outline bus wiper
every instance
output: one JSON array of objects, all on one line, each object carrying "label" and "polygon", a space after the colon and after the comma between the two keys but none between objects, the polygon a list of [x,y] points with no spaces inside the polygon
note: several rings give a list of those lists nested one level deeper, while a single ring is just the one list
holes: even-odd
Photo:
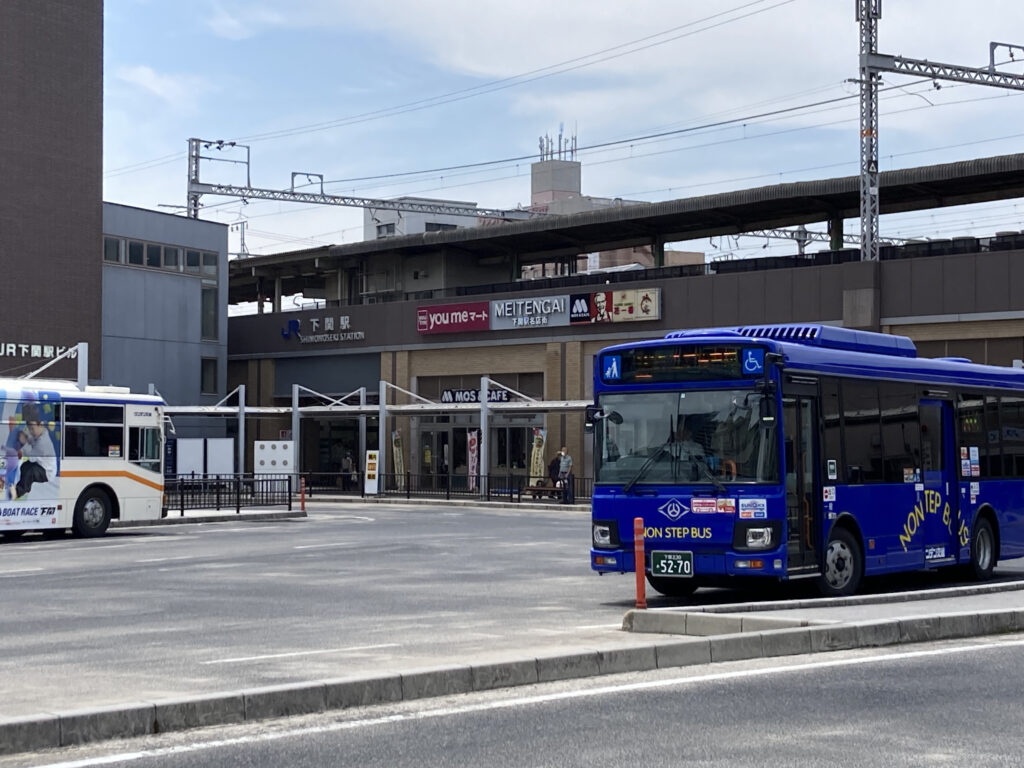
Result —
[{"label": "bus wiper", "polygon": [[670,439],[660,446],[658,450],[647,459],[641,466],[633,477],[623,485],[623,492],[628,494],[634,485],[647,474],[650,469],[668,450],[673,441]]},{"label": "bus wiper", "polygon": [[726,492],[727,490],[726,486],[715,476],[708,464],[705,457],[701,456],[694,456],[693,459],[699,468],[708,480],[710,480],[717,490],[721,492]]}]

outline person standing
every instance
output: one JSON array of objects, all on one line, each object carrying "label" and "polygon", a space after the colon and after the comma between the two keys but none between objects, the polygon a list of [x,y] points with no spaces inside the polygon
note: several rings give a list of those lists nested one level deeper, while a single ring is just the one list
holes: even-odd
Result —
[{"label": "person standing", "polygon": [[341,464],[341,468],[342,490],[347,492],[351,489],[354,470],[354,465],[351,452],[346,452]]},{"label": "person standing", "polygon": [[548,465],[548,473],[551,483],[552,491],[551,498],[556,499],[559,497],[559,478],[561,463],[561,458],[562,454],[560,452],[556,454]]},{"label": "person standing", "polygon": [[559,480],[562,482],[562,503],[567,504],[574,504],[574,476],[572,471],[573,465],[573,460],[566,446],[562,446],[560,453]]}]

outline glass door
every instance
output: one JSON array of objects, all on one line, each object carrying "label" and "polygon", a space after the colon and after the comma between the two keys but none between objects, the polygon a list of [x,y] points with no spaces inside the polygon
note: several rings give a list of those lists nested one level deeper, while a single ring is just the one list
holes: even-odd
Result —
[{"label": "glass door", "polygon": [[817,402],[814,397],[783,397],[783,433],[785,437],[785,469],[787,520],[787,558],[789,571],[817,568],[817,549],[815,543],[819,535],[818,524],[818,505],[821,497],[816,469],[819,465],[818,458],[818,448],[815,433]]},{"label": "glass door", "polygon": [[958,494],[952,491],[957,488],[956,473],[958,469],[952,454],[954,442],[953,431],[952,402],[944,400],[921,400],[919,410],[920,416],[922,480],[914,513],[916,526],[924,530],[924,562],[929,565],[954,561],[957,549],[954,542],[958,518]]}]

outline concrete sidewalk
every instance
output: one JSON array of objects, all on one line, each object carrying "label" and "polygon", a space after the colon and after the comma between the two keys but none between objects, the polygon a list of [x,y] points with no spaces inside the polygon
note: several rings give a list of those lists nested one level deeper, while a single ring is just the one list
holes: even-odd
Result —
[{"label": "concrete sidewalk", "polygon": [[248,507],[236,512],[235,507],[216,509],[203,509],[169,510],[167,517],[150,521],[111,521],[110,528],[120,528],[159,525],[168,525],[304,518],[311,512],[336,510],[347,506],[384,504],[398,506],[426,506],[491,509],[499,508],[514,511],[589,511],[589,504],[561,505],[554,501],[525,501],[520,503],[506,499],[497,499],[489,501],[473,499],[409,498],[390,496],[385,497],[335,496],[318,496],[314,498],[307,498],[304,503],[298,499],[294,500],[290,511],[284,506]]}]

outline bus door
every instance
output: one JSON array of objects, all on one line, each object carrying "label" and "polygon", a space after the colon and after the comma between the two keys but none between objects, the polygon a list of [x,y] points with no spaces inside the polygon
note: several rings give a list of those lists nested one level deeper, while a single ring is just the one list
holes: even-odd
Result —
[{"label": "bus door", "polygon": [[818,444],[815,438],[817,419],[817,398],[810,396],[783,396],[783,425],[787,520],[787,571],[818,570],[816,546],[821,494],[816,469],[818,465]]},{"label": "bus door", "polygon": [[921,481],[918,485],[917,502],[914,512],[901,534],[912,541],[917,538],[923,548],[925,565],[953,562],[958,548],[953,543],[959,520],[958,467],[954,455],[953,411],[952,402],[948,400],[926,399],[920,401],[919,410],[921,437]]}]

